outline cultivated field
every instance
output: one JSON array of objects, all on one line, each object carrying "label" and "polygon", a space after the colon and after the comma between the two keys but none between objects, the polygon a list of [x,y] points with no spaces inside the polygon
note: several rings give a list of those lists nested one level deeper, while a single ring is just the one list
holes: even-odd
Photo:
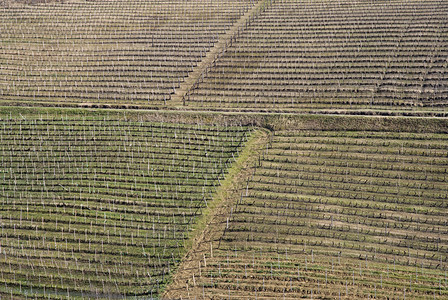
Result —
[{"label": "cultivated field", "polygon": [[203,109],[280,112],[285,111],[315,112],[320,111],[386,110],[415,111],[425,110],[446,112],[448,93],[448,26],[446,20],[448,5],[446,1],[423,0],[401,1],[356,1],[348,0],[336,1],[320,0],[316,1],[272,0],[266,9],[244,25],[220,55],[198,79],[195,86],[188,92],[185,98],[190,107],[199,107]]},{"label": "cultivated field", "polygon": [[0,0],[0,299],[425,299],[448,299],[448,0]]},{"label": "cultivated field", "polygon": [[447,184],[448,146],[448,134],[372,131],[283,130],[274,132],[271,141],[256,163],[252,174],[242,186],[241,196],[237,196],[229,213],[215,225],[218,238],[204,243],[195,262],[188,262],[191,267],[168,291],[167,297],[229,299],[294,299],[301,298],[334,299],[343,297],[349,299],[371,298],[416,299],[429,298],[446,299],[448,295],[447,269],[448,253],[448,188]]},{"label": "cultivated field", "polygon": [[0,220],[0,298],[60,299],[87,298],[119,298],[135,295],[156,296],[169,279],[170,273],[177,265],[197,223],[234,160],[250,134],[249,128],[237,126],[213,126],[141,122],[102,117],[51,114],[32,117],[1,119],[0,142],[1,163]]},{"label": "cultivated field", "polygon": [[238,20],[256,2],[252,0],[161,1],[157,0],[70,1],[25,5],[12,1],[10,5],[0,4],[0,103],[4,105],[24,104],[31,105],[51,105],[120,106],[154,107],[167,104],[182,82],[232,24]]},{"label": "cultivated field", "polygon": [[429,112],[446,115],[448,91],[448,28],[446,21],[448,5],[445,1],[425,0],[399,1],[327,1],[266,0],[148,1],[83,1],[58,1],[28,5],[23,2],[8,1],[0,5],[0,29],[2,33],[2,44],[0,48],[0,103],[4,105],[33,105],[154,108],[186,108],[190,110],[233,110],[242,111],[367,113],[375,111],[385,114],[403,114]]}]

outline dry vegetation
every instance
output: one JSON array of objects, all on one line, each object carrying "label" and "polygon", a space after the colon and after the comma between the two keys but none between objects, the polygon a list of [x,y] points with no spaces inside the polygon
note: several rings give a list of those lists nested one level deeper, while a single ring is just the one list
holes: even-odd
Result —
[{"label": "dry vegetation", "polygon": [[118,0],[114,1],[72,1],[65,3],[52,3],[47,5],[0,7],[0,30],[2,34],[2,46],[0,50],[0,103],[10,105],[16,104],[45,105],[128,106],[153,107],[167,104],[181,83],[231,25],[235,22],[254,4],[254,0],[161,1],[157,0],[145,1]]},{"label": "dry vegetation", "polygon": [[347,0],[333,1],[323,0],[315,1],[273,0],[267,9],[246,24],[222,54],[203,75],[186,97],[189,106],[196,106],[205,109],[227,109],[243,111],[299,111],[380,109],[393,110],[423,110],[446,111],[448,92],[448,30],[446,19],[448,8],[446,1],[427,0],[399,1],[357,1]]},{"label": "dry vegetation", "polygon": [[348,299],[375,298],[430,298],[445,299],[448,295],[447,280],[448,242],[447,237],[448,197],[447,178],[448,136],[444,134],[423,134],[395,132],[288,130],[275,132],[268,147],[258,160],[253,174],[241,190],[241,197],[237,196],[227,219],[216,225],[218,239],[206,240],[200,257],[186,275],[168,290],[173,295],[191,299],[196,297],[208,299],[301,298],[333,299],[343,297]]},{"label": "dry vegetation", "polygon": [[[448,116],[448,1],[442,0],[302,0],[0,0],[0,237],[0,299],[166,298],[171,299],[342,299],[448,299],[448,122],[446,118],[414,118],[418,116]],[[352,115],[383,115],[378,118]]]}]

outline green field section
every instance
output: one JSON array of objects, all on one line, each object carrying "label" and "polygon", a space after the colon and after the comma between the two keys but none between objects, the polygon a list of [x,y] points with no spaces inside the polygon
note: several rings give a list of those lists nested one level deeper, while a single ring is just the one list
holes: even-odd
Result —
[{"label": "green field section", "polygon": [[201,76],[185,98],[190,107],[222,110],[282,112],[319,112],[331,110],[339,110],[351,113],[357,110],[447,111],[448,83],[448,26],[446,20],[448,5],[446,1],[425,0],[387,1],[272,0],[264,11],[250,19],[238,32],[220,55]]},{"label": "green field section", "polygon": [[93,1],[73,0],[27,5],[22,1],[6,0],[0,7],[0,103],[4,105],[24,104],[31,105],[76,105],[110,107],[154,107],[166,105],[186,77],[227,30],[257,2],[250,0],[207,0],[203,1],[133,0]]},{"label": "green field section", "polygon": [[414,133],[410,132],[317,130],[280,130],[274,132],[269,143],[258,160],[252,174],[248,179],[229,214],[220,226],[223,233],[213,248],[205,249],[191,274],[180,283],[183,292],[176,292],[185,297],[203,299],[341,299],[446,299],[448,295],[447,269],[448,255],[448,187],[447,183],[448,153],[448,135],[444,133]]},{"label": "green field section", "polygon": [[162,123],[130,120],[105,116],[84,116],[73,114],[48,114],[2,117],[0,123],[0,298],[10,299],[92,299],[96,298],[117,299],[134,296],[156,297],[168,281],[185,251],[185,245],[195,232],[191,231],[212,199],[216,189],[224,178],[231,163],[235,161],[251,132],[251,128],[242,126]]}]

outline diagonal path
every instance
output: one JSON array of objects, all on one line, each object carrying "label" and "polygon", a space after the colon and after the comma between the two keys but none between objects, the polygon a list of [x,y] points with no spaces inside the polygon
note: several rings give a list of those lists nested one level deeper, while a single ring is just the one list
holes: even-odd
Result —
[{"label": "diagonal path", "polygon": [[270,0],[258,0],[260,1],[256,4],[234,24],[230,28],[218,41],[210,51],[206,55],[203,60],[199,63],[179,87],[171,98],[168,105],[172,107],[180,107],[184,105],[183,100],[185,95],[190,91],[201,76],[206,71],[207,67],[211,66],[216,59],[226,48],[226,47],[230,42],[249,20],[259,13],[263,7],[266,7]]},{"label": "diagonal path", "polygon": [[230,169],[225,179],[218,188],[212,203],[207,209],[198,223],[204,224],[201,228],[197,228],[190,241],[191,245],[187,245],[187,252],[173,275],[171,282],[166,288],[161,299],[188,299],[199,298],[202,291],[202,287],[196,284],[196,279],[200,278],[201,268],[205,268],[208,260],[213,260],[213,250],[219,247],[220,240],[225,232],[228,220],[231,210],[235,205],[246,185],[245,185],[254,172],[259,158],[271,138],[271,131],[264,129],[258,129],[246,143],[244,148]]}]

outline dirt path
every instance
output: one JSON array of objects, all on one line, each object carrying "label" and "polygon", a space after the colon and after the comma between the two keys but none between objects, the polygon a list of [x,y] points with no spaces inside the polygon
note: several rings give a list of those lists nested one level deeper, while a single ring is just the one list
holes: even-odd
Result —
[{"label": "dirt path", "polygon": [[206,71],[207,67],[211,66],[220,53],[222,53],[231,40],[235,37],[239,30],[243,28],[247,21],[256,14],[259,9],[269,1],[263,0],[258,0],[260,1],[256,4],[234,24],[230,28],[224,35],[220,37],[218,41],[211,50],[207,53],[205,57],[194,69],[176,91],[169,102],[169,106],[174,107],[179,107],[183,106],[183,98],[187,93],[195,84],[202,75]]},{"label": "dirt path", "polygon": [[196,285],[196,279],[199,279],[200,269],[206,264],[206,260],[213,257],[213,249],[217,249],[219,244],[220,239],[224,232],[227,224],[227,219],[230,214],[231,207],[233,207],[241,196],[241,192],[244,190],[246,182],[253,173],[260,154],[265,149],[270,137],[270,132],[265,129],[260,129],[253,133],[237,160],[230,169],[228,174],[225,179],[217,190],[213,202],[208,208],[199,222],[205,223],[202,232],[198,232],[192,242],[192,246],[183,258],[181,263],[173,275],[172,282],[166,288],[161,299],[194,299],[194,297],[202,293],[202,289]]}]

